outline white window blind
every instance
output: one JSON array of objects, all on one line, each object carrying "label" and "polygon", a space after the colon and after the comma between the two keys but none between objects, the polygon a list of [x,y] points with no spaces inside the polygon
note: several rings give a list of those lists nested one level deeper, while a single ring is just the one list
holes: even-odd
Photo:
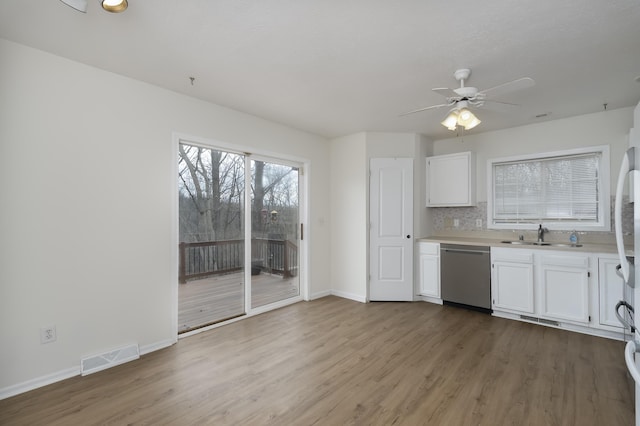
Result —
[{"label": "white window blind", "polygon": [[602,156],[601,151],[582,154],[533,159],[529,160],[498,163],[493,163],[493,220],[495,224],[506,223],[538,223],[561,222],[598,223],[602,220],[603,198],[600,188],[600,167]]}]

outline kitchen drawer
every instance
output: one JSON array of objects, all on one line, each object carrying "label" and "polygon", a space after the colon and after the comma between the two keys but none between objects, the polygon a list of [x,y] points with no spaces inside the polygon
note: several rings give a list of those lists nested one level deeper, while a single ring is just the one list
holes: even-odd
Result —
[{"label": "kitchen drawer", "polygon": [[569,267],[581,268],[585,268],[585,269],[589,267],[589,256],[574,256],[558,255],[559,254],[548,255],[546,254],[541,256],[541,264],[546,265],[551,265]]},{"label": "kitchen drawer", "polygon": [[533,263],[533,252],[517,248],[492,248],[491,251],[492,257],[492,261],[508,262],[517,263],[526,263],[530,264]]}]

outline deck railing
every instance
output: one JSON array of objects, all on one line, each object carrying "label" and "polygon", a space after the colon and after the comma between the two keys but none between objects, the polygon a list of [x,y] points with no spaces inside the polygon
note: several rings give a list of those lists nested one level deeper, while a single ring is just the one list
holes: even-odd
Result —
[{"label": "deck railing", "polygon": [[[242,270],[244,266],[244,240],[225,240],[223,241],[215,241],[184,243],[179,243],[179,282],[184,283],[191,279],[206,277],[212,275],[229,273]],[[251,267],[257,271],[265,271],[285,277],[297,276],[298,266],[298,250],[295,244],[287,240],[277,240],[262,238],[251,239]]]}]

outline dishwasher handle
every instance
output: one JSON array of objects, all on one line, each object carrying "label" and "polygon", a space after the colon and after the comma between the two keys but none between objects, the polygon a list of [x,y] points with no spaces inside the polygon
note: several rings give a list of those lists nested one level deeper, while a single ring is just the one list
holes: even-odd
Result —
[{"label": "dishwasher handle", "polygon": [[441,248],[441,251],[448,252],[456,253],[471,254],[481,254],[479,255],[485,254],[489,254],[490,252],[489,251],[479,250],[462,249],[446,248]]}]

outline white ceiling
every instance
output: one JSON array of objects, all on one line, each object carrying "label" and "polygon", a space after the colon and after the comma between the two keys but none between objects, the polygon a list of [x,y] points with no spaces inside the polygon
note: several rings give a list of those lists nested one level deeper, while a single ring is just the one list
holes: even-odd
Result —
[{"label": "white ceiling", "polygon": [[[436,139],[456,136],[439,124],[448,110],[444,108],[401,117],[400,113],[444,101],[431,87],[458,87],[452,75],[456,68],[471,67],[472,74],[467,84],[484,89],[527,75],[536,81],[536,86],[499,98],[522,106],[506,113],[483,109],[476,112],[483,123],[468,133],[476,133],[603,110],[605,102],[610,110],[635,105],[640,99],[640,83],[633,80],[640,75],[640,0],[493,0],[489,1],[465,0],[222,0],[129,0],[129,10],[117,15],[102,11],[98,0],[90,0],[86,15],[55,0],[3,0],[0,18],[0,37],[123,75],[327,137],[335,137],[363,131],[419,132]],[[541,113],[551,113],[547,118],[534,118]]]}]

